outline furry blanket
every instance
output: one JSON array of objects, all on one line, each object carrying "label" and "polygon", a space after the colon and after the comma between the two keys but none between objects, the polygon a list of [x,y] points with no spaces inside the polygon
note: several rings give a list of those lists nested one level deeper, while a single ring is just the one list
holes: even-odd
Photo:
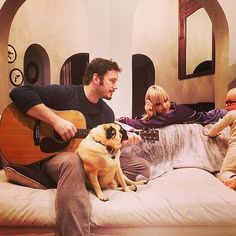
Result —
[{"label": "furry blanket", "polygon": [[178,168],[194,167],[203,169],[212,173],[218,172],[220,168],[228,147],[229,132],[229,128],[226,128],[220,135],[215,138],[211,138],[204,135],[203,130],[208,129],[212,125],[203,126],[199,124],[176,124],[157,129],[159,130],[159,141],[153,142],[142,141],[136,145],[131,146],[123,149],[122,154],[128,156],[135,155],[144,158],[150,162],[151,166],[151,177],[157,177],[166,172]]}]

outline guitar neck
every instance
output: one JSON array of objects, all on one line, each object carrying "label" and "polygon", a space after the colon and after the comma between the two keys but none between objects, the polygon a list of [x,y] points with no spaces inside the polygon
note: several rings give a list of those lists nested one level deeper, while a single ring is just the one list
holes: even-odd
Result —
[{"label": "guitar neck", "polygon": [[[89,133],[91,129],[77,129],[77,131],[75,135],[75,138],[85,138]],[[129,132],[136,133],[138,135],[142,136],[143,130],[130,130],[132,131],[127,131]]]},{"label": "guitar neck", "polygon": [[91,129],[77,129],[77,131],[75,135],[75,138],[85,138],[87,136]]},{"label": "guitar neck", "polygon": [[145,130],[134,130],[130,132],[133,132],[141,136],[142,139],[146,141],[159,141],[159,130],[155,129],[149,129]]},{"label": "guitar neck", "polygon": [[[81,129],[77,129],[77,131],[74,137],[72,138],[81,138],[79,139],[83,138],[86,138],[89,133],[91,129],[85,129],[79,128]],[[130,131],[128,132],[133,132],[137,134],[138,135],[142,136],[142,131],[140,130],[141,131],[137,130],[133,130],[135,131]],[[55,134],[56,139],[61,140],[62,140],[60,136],[56,133]]]},{"label": "guitar neck", "polygon": [[[159,139],[159,131],[157,130],[153,131],[155,130],[132,130],[128,132],[130,132],[137,133],[135,134],[140,135],[143,140],[158,141]],[[74,138],[85,138],[87,136],[91,129],[77,129],[77,132]]]}]

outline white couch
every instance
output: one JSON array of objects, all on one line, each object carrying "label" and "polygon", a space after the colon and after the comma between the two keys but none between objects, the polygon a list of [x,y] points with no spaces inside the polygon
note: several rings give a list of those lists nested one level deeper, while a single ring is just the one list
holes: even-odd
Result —
[{"label": "white couch", "polygon": [[[236,236],[236,192],[223,185],[212,173],[218,171],[227,148],[227,141],[230,130],[225,130],[218,138],[212,139],[203,135],[203,126],[196,124],[184,125],[172,125],[160,129],[160,141],[155,143],[142,142],[141,144],[124,149],[124,153],[129,153],[146,158],[152,165],[152,178],[147,185],[139,186],[137,192],[123,192],[112,190],[105,190],[110,199],[107,203],[97,199],[91,191],[90,198],[92,205],[91,224],[94,235],[124,235],[167,236],[171,235],[178,236],[200,235],[213,236]],[[0,235],[54,235],[55,211],[54,207],[55,189],[40,190],[17,185],[8,182],[3,170],[0,170]]]}]

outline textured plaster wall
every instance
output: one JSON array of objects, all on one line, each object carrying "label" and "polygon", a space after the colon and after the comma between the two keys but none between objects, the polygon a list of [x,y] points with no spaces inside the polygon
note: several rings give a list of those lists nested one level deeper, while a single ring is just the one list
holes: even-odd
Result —
[{"label": "textured plaster wall", "polygon": [[[9,82],[8,75],[13,66],[23,70],[23,61],[25,52],[31,44],[39,44],[47,51],[50,63],[50,72],[48,80],[52,83],[59,83],[60,69],[67,58],[76,53],[89,53],[91,59],[98,56],[115,59],[123,69],[120,78],[117,91],[112,100],[108,102],[114,110],[117,116],[126,115],[131,117],[132,97],[132,54],[141,53],[146,55],[153,61],[156,72],[156,83],[166,88],[172,98],[179,103],[194,103],[204,101],[216,101],[219,107],[223,104],[223,99],[229,82],[236,78],[236,29],[234,25],[236,18],[234,11],[236,4],[235,0],[219,0],[229,27],[223,34],[227,31],[228,34],[226,38],[218,36],[217,61],[218,68],[215,76],[208,76],[181,81],[178,80],[178,0],[172,0],[68,0],[52,0],[26,0],[16,13],[12,22],[4,22],[8,17],[2,18],[2,10],[4,1],[0,1],[1,33],[0,47],[1,55],[0,72],[2,76],[0,86],[1,111],[8,102],[8,92],[13,87]],[[12,64],[6,63],[7,55],[7,43],[13,44],[17,51],[17,60]],[[217,15],[211,0],[200,0],[203,4],[212,9],[210,13],[212,18],[216,19],[215,27],[220,32],[222,22],[217,22]],[[15,1],[6,0],[13,5]],[[7,27],[9,27],[9,39],[8,36]]]}]

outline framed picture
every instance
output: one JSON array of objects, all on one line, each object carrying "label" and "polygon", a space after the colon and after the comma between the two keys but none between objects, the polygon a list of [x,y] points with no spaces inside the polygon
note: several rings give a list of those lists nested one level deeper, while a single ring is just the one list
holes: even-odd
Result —
[{"label": "framed picture", "polygon": [[24,77],[22,71],[19,69],[15,68],[11,70],[10,73],[9,78],[11,82],[14,86],[19,86],[23,83],[24,79]]},{"label": "framed picture", "polygon": [[27,80],[30,84],[32,84],[36,83],[39,77],[39,70],[38,66],[36,62],[29,62],[27,66],[26,67],[25,76]]},{"label": "framed picture", "polygon": [[17,54],[15,48],[11,45],[9,43],[8,48],[8,63],[12,63],[16,60]]}]

